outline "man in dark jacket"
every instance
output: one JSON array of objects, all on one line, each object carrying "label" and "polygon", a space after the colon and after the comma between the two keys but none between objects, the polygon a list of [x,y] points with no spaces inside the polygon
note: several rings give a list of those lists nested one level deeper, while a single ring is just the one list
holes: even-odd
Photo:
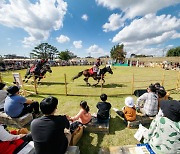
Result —
[{"label": "man in dark jacket", "polygon": [[31,129],[32,137],[34,142],[35,150],[36,154],[63,154],[65,153],[68,146],[68,140],[65,135],[64,130],[65,128],[69,129],[70,126],[67,117],[64,115],[59,115],[55,116],[54,114],[57,108],[58,100],[57,98],[53,97],[46,97],[40,104],[40,108],[42,112],[44,115],[43,117],[33,120],[31,124]]}]

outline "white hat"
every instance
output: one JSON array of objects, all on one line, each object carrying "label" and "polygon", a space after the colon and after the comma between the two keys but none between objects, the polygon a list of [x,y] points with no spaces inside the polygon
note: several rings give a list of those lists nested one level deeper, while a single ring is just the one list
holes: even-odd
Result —
[{"label": "white hat", "polygon": [[131,107],[135,106],[134,105],[134,101],[132,97],[127,97],[125,100],[125,102],[126,106]]}]

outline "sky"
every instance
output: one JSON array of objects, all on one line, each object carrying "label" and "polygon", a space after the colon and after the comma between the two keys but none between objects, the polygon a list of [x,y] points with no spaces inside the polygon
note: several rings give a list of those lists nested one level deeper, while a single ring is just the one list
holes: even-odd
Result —
[{"label": "sky", "polygon": [[140,54],[158,56],[164,56],[168,49],[180,46],[180,0],[0,0],[0,55],[13,54],[20,56],[28,56],[35,46],[41,43],[46,42],[56,47],[60,51],[69,50],[79,57],[84,57],[88,56],[97,57],[110,55],[110,51],[113,46],[119,44],[124,44],[124,49],[127,53],[127,58],[132,54]]}]

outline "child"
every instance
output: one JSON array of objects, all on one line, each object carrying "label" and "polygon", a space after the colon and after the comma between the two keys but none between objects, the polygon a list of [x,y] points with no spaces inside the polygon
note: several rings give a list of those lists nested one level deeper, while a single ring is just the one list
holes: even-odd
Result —
[{"label": "child", "polygon": [[106,102],[107,98],[107,95],[106,94],[102,94],[100,97],[100,98],[102,101],[103,102],[98,102],[96,106],[98,109],[97,118],[98,122],[103,123],[103,122],[107,122],[110,116],[109,112],[111,108],[111,104],[108,102]]},{"label": "child", "polygon": [[125,100],[125,105],[127,105],[122,108],[124,110],[122,111],[117,110],[119,109],[113,108],[113,111],[114,109],[116,113],[120,116],[126,120],[124,121],[132,121],[136,120],[136,110],[134,105],[134,101],[132,97],[127,97]]},{"label": "child", "polygon": [[91,114],[89,112],[89,106],[88,106],[86,101],[81,101],[80,104],[80,109],[79,113],[75,116],[70,118],[70,121],[75,122],[73,121],[78,121],[83,124],[88,124],[86,123],[90,122],[91,118]]}]

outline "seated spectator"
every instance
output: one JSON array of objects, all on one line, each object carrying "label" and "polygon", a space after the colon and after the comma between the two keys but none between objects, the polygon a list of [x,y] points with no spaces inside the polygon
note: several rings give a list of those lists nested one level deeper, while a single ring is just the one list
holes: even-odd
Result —
[{"label": "seated spectator", "polygon": [[180,101],[172,100],[164,100],[160,102],[160,107],[163,113],[164,117],[162,117],[156,116],[156,117],[152,122],[149,128],[145,134],[143,135],[144,139],[143,143],[148,143],[151,147],[155,153],[159,153],[170,154],[180,153],[180,130],[179,126],[180,120]]},{"label": "seated spectator", "polygon": [[100,97],[100,98],[102,101],[103,102],[98,102],[96,106],[98,108],[97,117],[98,122],[103,123],[103,122],[107,122],[109,120],[110,114],[111,104],[108,102],[106,102],[107,98],[107,95],[106,94],[102,94]]},{"label": "seated spectator", "polygon": [[65,128],[68,129],[69,129],[70,125],[68,120],[66,116],[64,115],[54,115],[56,111],[58,103],[58,99],[54,97],[49,96],[41,101],[40,106],[40,108],[44,116],[33,120],[31,124],[31,129],[32,137],[34,142],[35,150],[36,154],[63,154],[65,153],[68,146],[68,140],[64,132]]},{"label": "seated spectator", "polygon": [[156,92],[159,98],[158,101],[164,100],[168,100],[170,97],[169,98],[170,94],[168,91],[167,93],[164,87],[160,85],[161,84],[157,82],[157,83],[154,84],[156,88]]},{"label": "seated spectator", "polygon": [[5,113],[11,117],[13,118],[17,118],[22,116],[28,113],[32,113],[32,112],[36,115],[40,114],[39,113],[39,103],[37,102],[31,101],[33,100],[28,100],[24,97],[19,95],[19,88],[16,86],[11,86],[7,88],[8,95],[5,100],[4,109]]},{"label": "seated spectator", "polygon": [[0,154],[12,154],[16,153],[24,147],[28,142],[32,140],[31,134],[25,134],[28,132],[23,132],[18,135],[14,135],[9,133],[5,128],[3,124],[2,126],[0,123]]},{"label": "seated spectator", "polygon": [[81,108],[79,112],[76,116],[72,117],[70,117],[70,121],[75,122],[73,121],[78,121],[83,124],[86,124],[90,122],[91,118],[91,114],[89,112],[89,106],[88,106],[86,101],[81,101],[80,104],[80,108]]},{"label": "seated spectator", "polygon": [[4,111],[4,107],[5,99],[7,95],[7,91],[6,91],[2,89],[6,86],[5,85],[4,83],[0,83],[0,111]]},{"label": "seated spectator", "polygon": [[68,117],[68,120],[72,122],[70,126],[70,130],[72,134],[78,127],[84,125],[82,124],[86,124],[90,122],[91,120],[91,114],[89,112],[89,106],[88,106],[86,101],[81,101],[80,104],[80,108],[81,108],[79,112],[76,116],[72,117]]},{"label": "seated spectator", "polygon": [[[147,89],[147,93],[145,93],[138,98],[137,101],[136,107],[137,109],[138,110],[145,115],[149,116],[153,116],[157,115],[158,111],[158,97],[156,93],[156,89],[154,85],[151,84]],[[143,106],[140,105],[141,102],[143,102]]]},{"label": "seated spectator", "polygon": [[125,103],[126,107],[125,105],[122,109],[122,111],[117,110],[119,109],[113,108],[117,114],[123,118],[124,118],[125,121],[132,121],[136,120],[136,109],[134,105],[134,101],[132,97],[128,97],[125,99]]}]

